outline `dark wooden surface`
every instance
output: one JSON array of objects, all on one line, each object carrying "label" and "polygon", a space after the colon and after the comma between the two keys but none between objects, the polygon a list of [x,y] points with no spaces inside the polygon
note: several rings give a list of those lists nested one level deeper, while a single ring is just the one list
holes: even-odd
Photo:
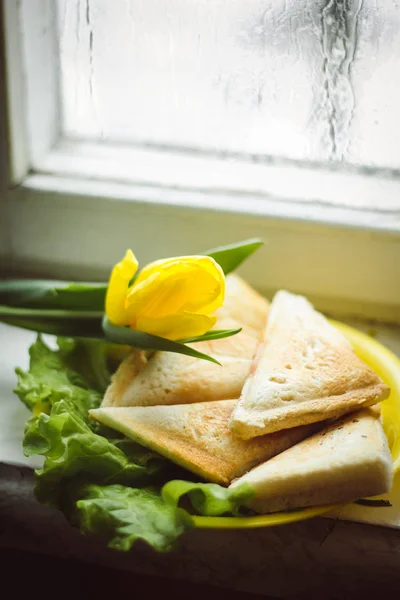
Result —
[{"label": "dark wooden surface", "polygon": [[56,598],[65,592],[67,597],[105,598],[127,592],[134,598],[158,598],[162,592],[168,593],[168,597],[211,600],[215,598],[284,598],[288,600],[350,600],[400,596],[400,531],[392,529],[320,518],[284,526],[251,530],[207,530],[195,529],[184,534],[173,552],[159,554],[143,543],[137,543],[128,554],[107,549],[102,541],[92,536],[84,536],[70,526],[60,513],[38,504],[33,496],[33,472],[29,469],[0,464],[0,570],[2,584],[9,583],[20,590],[31,589],[35,596]]},{"label": "dark wooden surface", "polygon": [[[92,565],[69,559],[64,559],[4,548],[0,553],[1,577],[2,590],[8,589],[13,592],[9,597],[20,598],[25,593],[28,598],[39,597],[43,600],[50,598],[54,600],[66,597],[72,600],[99,598],[139,598],[145,600],[156,598],[179,600],[219,600],[226,598],[233,600],[256,600],[262,596],[234,591],[207,585],[195,584],[154,576],[148,576]],[[275,600],[269,596],[268,600]]]}]

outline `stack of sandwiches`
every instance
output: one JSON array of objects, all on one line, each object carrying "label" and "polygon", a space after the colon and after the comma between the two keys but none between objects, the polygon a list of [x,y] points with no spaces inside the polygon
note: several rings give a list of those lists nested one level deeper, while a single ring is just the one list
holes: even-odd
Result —
[{"label": "stack of sandwiches", "polygon": [[382,427],[379,404],[389,395],[390,390],[375,372],[357,357],[347,339],[301,296],[280,290],[270,304],[237,275],[229,275],[224,305],[217,313],[216,329],[242,327],[241,332],[233,337],[194,344],[196,348],[217,358],[221,366],[186,356],[160,352],[152,354],[134,351],[121,363],[105,395],[101,408],[90,411],[93,418],[188,469],[204,480],[233,488],[247,482],[253,487],[254,495],[248,507],[262,514],[298,508],[350,502],[390,491],[393,478],[393,465],[386,437]]}]

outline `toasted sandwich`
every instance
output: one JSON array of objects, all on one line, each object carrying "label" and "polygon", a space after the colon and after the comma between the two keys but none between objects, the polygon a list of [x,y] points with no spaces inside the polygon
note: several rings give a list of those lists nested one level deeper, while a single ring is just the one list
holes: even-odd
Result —
[{"label": "toasted sandwich", "polygon": [[348,503],[362,498],[374,496],[390,491],[393,479],[393,465],[386,437],[380,422],[379,413],[374,406],[343,417],[301,442],[268,461],[256,467],[230,485],[233,488],[245,482],[253,487],[255,495],[249,506],[257,512],[263,514],[306,507]]},{"label": "toasted sandwich", "polygon": [[260,344],[238,403],[232,414],[230,425],[235,434],[245,439],[289,428],[338,417],[344,414],[378,403],[389,395],[389,388],[371,368],[358,358],[347,339],[303,297],[281,290],[275,296],[271,305],[263,343]]},{"label": "toasted sandwich", "polygon": [[226,485],[259,463],[267,460],[297,443],[315,430],[315,425],[296,428],[260,437],[245,442],[233,435],[228,425],[229,418],[238,400],[224,400],[213,402],[166,406],[134,407],[112,407],[90,410],[90,416],[103,424],[116,430],[146,447],[156,451],[165,457],[205,479],[206,481]]},{"label": "toasted sandwich", "polygon": [[166,352],[157,352],[149,357],[145,352],[134,351],[121,363],[105,395],[102,406],[143,406],[193,403],[238,398],[250,370],[251,364],[260,340],[264,334],[269,306],[268,302],[237,275],[228,275],[224,305],[216,312],[218,319],[215,329],[242,328],[240,333],[232,337],[211,341],[192,344],[194,348],[213,356],[220,362],[222,366],[190,357]]}]

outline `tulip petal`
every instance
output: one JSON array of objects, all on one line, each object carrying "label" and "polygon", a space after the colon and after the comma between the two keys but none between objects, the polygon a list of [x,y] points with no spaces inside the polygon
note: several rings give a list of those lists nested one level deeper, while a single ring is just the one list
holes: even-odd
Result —
[{"label": "tulip petal", "polygon": [[116,325],[125,325],[129,323],[126,312],[126,300],[129,287],[129,283],[135,274],[138,268],[138,262],[132,251],[128,250],[121,262],[115,265],[112,271],[110,278],[106,296],[106,303],[105,310],[108,317],[111,322]]},{"label": "tulip petal", "polygon": [[159,318],[138,317],[135,329],[172,340],[176,340],[203,335],[205,333],[215,325],[217,318],[212,316],[188,313],[182,313]]},{"label": "tulip petal", "polygon": [[164,269],[177,264],[181,264],[188,258],[198,258],[196,257],[173,257],[175,258],[164,259],[160,259],[152,262],[148,264],[142,269],[137,278],[136,283],[138,284],[140,283],[152,275],[156,273],[160,273]]},{"label": "tulip petal", "polygon": [[211,257],[201,257],[201,260],[196,263],[196,269],[193,269],[190,290],[190,297],[186,299],[185,310],[189,312],[200,312],[204,314],[211,314],[223,304],[225,295],[225,277],[222,269]]},{"label": "tulip petal", "polygon": [[126,304],[129,315],[132,319],[136,316],[152,318],[165,316],[183,312],[194,313],[198,311],[204,314],[210,314],[222,305],[225,292],[225,278],[222,270],[212,258],[201,256],[185,257],[156,261],[143,269],[129,293]]},{"label": "tulip petal", "polygon": [[129,292],[126,301],[127,313],[132,320],[140,316],[152,318],[165,316],[183,311],[187,294],[186,289],[188,285],[188,275],[183,269],[173,272],[169,269],[151,275],[143,281],[136,283]]}]

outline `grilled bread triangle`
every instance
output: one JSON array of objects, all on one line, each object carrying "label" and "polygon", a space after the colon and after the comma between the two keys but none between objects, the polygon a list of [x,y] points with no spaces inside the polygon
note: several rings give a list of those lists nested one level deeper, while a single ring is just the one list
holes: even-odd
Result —
[{"label": "grilled bread triangle", "polygon": [[227,485],[235,478],[240,476],[259,463],[267,460],[297,443],[315,431],[315,426],[307,426],[260,437],[246,442],[233,435],[228,426],[229,418],[237,400],[224,400],[213,402],[167,406],[135,407],[113,407],[90,410],[90,416],[107,426],[117,430],[146,447],[152,449],[179,465],[184,467],[208,481]]},{"label": "grilled bread triangle", "polygon": [[232,415],[230,426],[235,434],[246,439],[280,430],[338,417],[342,415],[376,403],[386,398],[390,390],[372,369],[358,358],[346,338],[321,314],[317,312],[305,298],[285,291],[280,291],[275,295],[270,309],[264,342],[260,345],[249,376],[243,388],[240,399]]},{"label": "grilled bread triangle", "polygon": [[256,493],[250,505],[255,511],[262,514],[299,508],[351,502],[363,498],[385,493],[391,490],[393,475],[393,465],[386,437],[379,419],[379,412],[372,407],[344,417],[270,460],[258,466],[234,482],[231,487],[238,486],[245,482],[251,485]]},{"label": "grilled bread triangle", "polygon": [[149,358],[146,353],[134,351],[122,362],[105,394],[102,406],[144,406],[201,402],[225,399],[238,398],[249,372],[256,349],[264,333],[269,303],[237,275],[229,275],[226,280],[227,285],[224,305],[216,312],[218,319],[215,329],[242,328],[240,333],[232,337],[206,342],[191,344],[194,348],[216,357],[222,366],[187,356],[165,352],[157,352]]}]

